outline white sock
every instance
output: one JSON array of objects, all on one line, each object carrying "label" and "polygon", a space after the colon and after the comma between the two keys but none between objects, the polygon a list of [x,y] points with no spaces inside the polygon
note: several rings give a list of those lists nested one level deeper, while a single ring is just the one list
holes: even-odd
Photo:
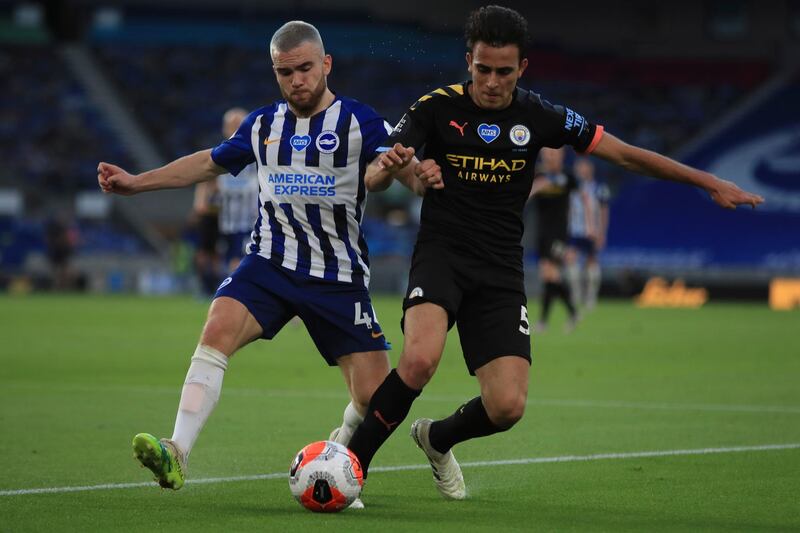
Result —
[{"label": "white sock", "polygon": [[202,344],[197,346],[191,361],[182,392],[172,439],[187,459],[199,434],[217,403],[220,395],[224,373],[227,368],[228,358],[222,352]]},{"label": "white sock", "polygon": [[588,266],[587,271],[587,305],[589,308],[593,308],[597,302],[601,281],[601,270],[599,264],[593,263]]},{"label": "white sock", "polygon": [[343,422],[336,437],[335,442],[342,444],[346,446],[348,445],[358,425],[362,422],[364,418],[357,410],[351,401],[345,408],[343,416]]},{"label": "white sock", "polygon": [[572,302],[576,309],[582,306],[584,302],[583,299],[583,295],[581,289],[581,274],[578,262],[566,265],[565,272],[565,276],[570,290]]}]

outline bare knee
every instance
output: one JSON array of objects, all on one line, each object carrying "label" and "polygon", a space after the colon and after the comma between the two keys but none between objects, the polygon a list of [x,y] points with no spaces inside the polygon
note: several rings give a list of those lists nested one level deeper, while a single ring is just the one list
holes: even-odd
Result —
[{"label": "bare knee", "polygon": [[403,353],[398,364],[398,373],[403,381],[410,387],[417,390],[421,390],[430,380],[435,372],[438,365],[439,357],[435,357],[431,354],[427,354],[410,350]]},{"label": "bare knee", "polygon": [[426,302],[421,304],[413,306],[406,311],[405,318],[405,329],[404,348],[397,367],[398,374],[405,384],[414,389],[420,390],[429,382],[436,370],[442,355],[447,335],[448,317],[447,311],[442,307],[436,304]]},{"label": "bare knee", "polygon": [[211,347],[231,357],[240,347],[237,341],[237,332],[223,321],[213,319],[209,319],[204,326],[201,336],[200,343]]},{"label": "bare knee", "polygon": [[262,330],[259,324],[243,304],[229,297],[219,297],[212,302],[206,322],[202,332],[200,342],[214,348],[230,357],[240,348],[261,336]]},{"label": "bare knee", "polygon": [[489,419],[498,427],[504,429],[508,429],[515,425],[522,418],[524,414],[526,403],[526,395],[514,392],[505,392],[494,396],[496,397],[483,400]]}]

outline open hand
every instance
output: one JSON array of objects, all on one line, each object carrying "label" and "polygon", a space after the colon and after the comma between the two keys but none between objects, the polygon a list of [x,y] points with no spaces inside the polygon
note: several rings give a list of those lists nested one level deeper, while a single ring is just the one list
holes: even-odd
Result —
[{"label": "open hand", "polygon": [[764,198],[759,195],[747,192],[738,187],[735,183],[725,180],[717,178],[712,186],[709,190],[709,193],[714,202],[726,209],[734,209],[740,205],[749,205],[754,208],[758,205],[764,202]]}]

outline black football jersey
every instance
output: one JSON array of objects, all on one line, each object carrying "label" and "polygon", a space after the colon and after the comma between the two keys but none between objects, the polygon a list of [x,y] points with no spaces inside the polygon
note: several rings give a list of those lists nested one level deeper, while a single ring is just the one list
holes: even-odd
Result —
[{"label": "black football jersey", "polygon": [[535,195],[533,200],[536,207],[537,221],[537,230],[540,234],[547,235],[563,240],[567,238],[571,193],[579,188],[579,182],[571,172],[563,171],[558,173],[541,173],[536,175],[548,179],[548,184]]},{"label": "black football jersey", "polygon": [[440,190],[429,189],[424,197],[418,241],[436,240],[469,253],[478,254],[491,262],[522,269],[522,249],[520,242],[523,232],[522,211],[530,193],[537,154],[542,146],[557,148],[569,144],[579,152],[588,153],[594,148],[602,135],[603,128],[590,123],[580,114],[564,106],[552,105],[537,94],[518,87],[509,106],[501,110],[489,110],[478,107],[467,93],[470,81],[437,89],[419,99],[401,119],[383,146],[390,147],[399,142],[405,146],[412,146],[419,152],[424,146],[424,158],[433,159],[441,166],[445,187]]}]

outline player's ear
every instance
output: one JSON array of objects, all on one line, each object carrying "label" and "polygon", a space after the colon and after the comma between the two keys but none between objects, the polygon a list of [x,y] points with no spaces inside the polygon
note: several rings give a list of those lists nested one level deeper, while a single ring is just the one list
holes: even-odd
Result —
[{"label": "player's ear", "polygon": [[527,58],[523,58],[520,62],[519,68],[518,79],[522,76],[528,65],[528,60]]},{"label": "player's ear", "polygon": [[332,57],[330,54],[326,54],[323,59],[323,71],[326,76],[330,74],[332,67]]},{"label": "player's ear", "polygon": [[465,57],[468,68],[468,72],[472,73],[472,60],[473,60],[471,51],[467,51]]}]

